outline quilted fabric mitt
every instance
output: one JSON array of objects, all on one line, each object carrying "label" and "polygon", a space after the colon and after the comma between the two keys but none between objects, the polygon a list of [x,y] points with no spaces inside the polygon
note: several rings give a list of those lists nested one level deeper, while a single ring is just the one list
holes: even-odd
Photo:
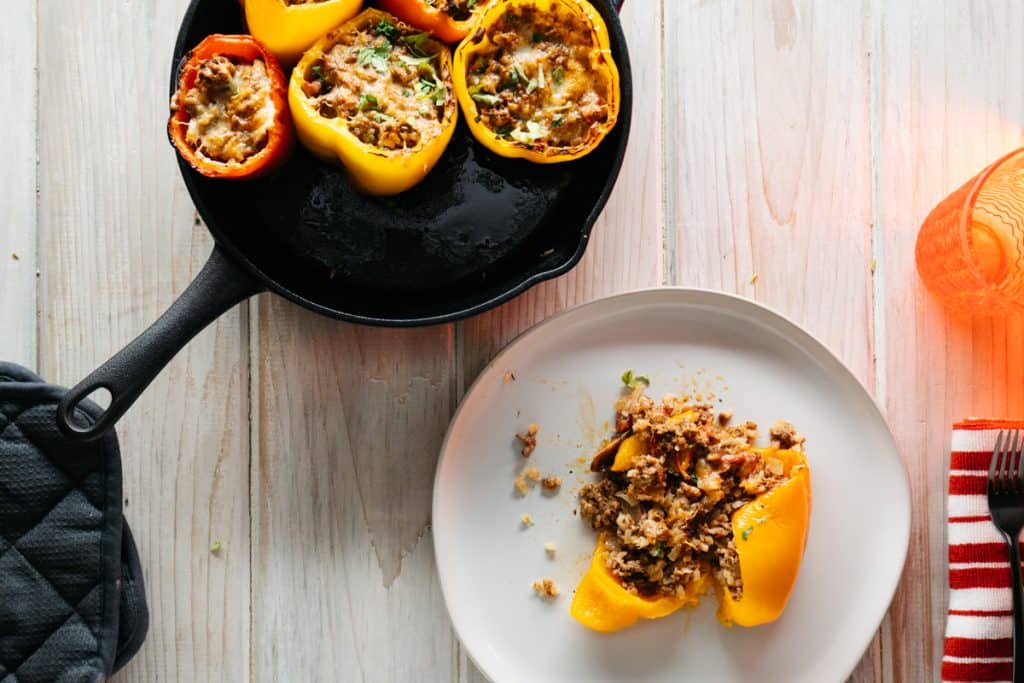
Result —
[{"label": "quilted fabric mitt", "polygon": [[[18,366],[0,362],[0,683],[75,683],[100,680],[125,664],[139,650],[149,625],[143,580],[135,545],[122,515],[121,463],[116,435],[112,432],[90,444],[69,443],[56,427],[55,409],[64,391]],[[102,410],[93,403],[84,403],[78,419],[93,420]]]}]

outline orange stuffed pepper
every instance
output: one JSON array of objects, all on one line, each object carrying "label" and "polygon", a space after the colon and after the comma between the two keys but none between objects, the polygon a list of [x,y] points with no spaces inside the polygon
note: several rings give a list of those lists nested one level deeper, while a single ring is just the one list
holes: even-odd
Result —
[{"label": "orange stuffed pepper", "polygon": [[483,10],[496,0],[379,0],[380,6],[400,19],[429,33],[446,42],[455,43],[466,37]]},{"label": "orange stuffed pepper", "polygon": [[601,633],[622,629],[642,619],[660,618],[696,603],[713,586],[719,602],[718,618],[724,625],[755,626],[776,620],[782,613],[796,581],[808,533],[811,505],[810,471],[802,447],[803,439],[788,422],[777,422],[771,429],[772,447],[756,448],[757,427],[749,421],[731,426],[729,414],[716,414],[711,405],[694,405],[672,396],[657,404],[637,387],[617,405],[619,433],[593,458],[592,469],[605,474],[601,481],[585,485],[580,491],[580,514],[600,534],[590,567],[576,591],[570,610],[574,619]]}]

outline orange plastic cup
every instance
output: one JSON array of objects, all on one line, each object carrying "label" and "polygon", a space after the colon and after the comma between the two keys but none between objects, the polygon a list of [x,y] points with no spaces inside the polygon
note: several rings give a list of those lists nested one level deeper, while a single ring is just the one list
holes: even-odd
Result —
[{"label": "orange plastic cup", "polygon": [[1024,148],[1005,156],[983,170],[940,203],[928,216],[921,227],[916,244],[916,260],[918,271],[926,287],[953,312],[964,314],[997,314],[1024,311]]}]

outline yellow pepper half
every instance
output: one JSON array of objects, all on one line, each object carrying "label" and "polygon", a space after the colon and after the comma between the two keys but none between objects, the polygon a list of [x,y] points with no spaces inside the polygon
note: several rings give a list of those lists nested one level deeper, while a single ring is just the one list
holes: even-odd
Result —
[{"label": "yellow pepper half", "polygon": [[290,66],[296,63],[304,52],[324,34],[355,15],[362,5],[362,0],[323,0],[319,2],[299,4],[286,4],[285,0],[244,0],[244,7],[246,20],[250,33],[267,46],[283,65]]},{"label": "yellow pepper half", "polygon": [[570,607],[570,614],[583,625],[600,632],[613,632],[629,626],[641,619],[654,619],[666,616],[684,607],[698,604],[700,596],[708,589],[707,572],[700,581],[690,586],[684,596],[646,598],[630,592],[623,587],[607,567],[607,550],[603,533],[599,538],[589,569],[578,586]]},{"label": "yellow pepper half", "polygon": [[[494,153],[504,157],[525,159],[534,163],[558,163],[578,159],[592,152],[615,126],[619,114],[621,96],[619,72],[612,56],[607,25],[598,11],[586,0],[503,0],[492,5],[481,15],[475,29],[456,49],[454,60],[454,83],[457,96],[471,132],[478,141]],[[468,71],[477,56],[493,54],[503,49],[491,41],[493,29],[513,10],[544,12],[566,11],[579,18],[588,26],[592,42],[588,67],[595,80],[607,85],[607,119],[599,125],[593,124],[585,141],[570,147],[556,146],[540,138],[534,141],[525,141],[488,127],[482,120],[477,102],[481,94],[474,92],[470,84]],[[532,78],[540,89],[550,86],[551,74],[544,76],[542,71]],[[568,102],[565,106],[574,107],[576,103]]]},{"label": "yellow pepper half", "polygon": [[736,601],[729,591],[720,586],[715,586],[719,602],[718,618],[724,625],[755,626],[773,621],[781,615],[796,581],[808,533],[811,504],[810,473],[803,453],[791,450],[763,449],[764,456],[782,459],[789,479],[736,511],[732,519],[733,535],[738,554],[743,587],[741,599]]},{"label": "yellow pepper half", "polygon": [[315,155],[328,161],[339,162],[346,168],[353,183],[363,192],[373,195],[391,195],[405,191],[420,182],[437,163],[450,141],[456,127],[458,110],[451,87],[451,51],[441,43],[434,40],[439,64],[437,70],[445,89],[444,118],[440,135],[422,140],[416,148],[389,150],[361,141],[350,129],[345,117],[324,118],[303,91],[303,83],[307,73],[337,41],[335,37],[340,32],[356,32],[386,20],[403,32],[416,31],[387,13],[374,9],[368,9],[317,41],[306,53],[292,73],[289,85],[289,104],[299,141]]},{"label": "yellow pepper half", "polygon": [[[755,626],[773,621],[781,615],[796,580],[808,532],[811,502],[810,475],[804,454],[797,450],[758,449],[763,456],[782,460],[787,480],[736,511],[732,520],[733,535],[739,557],[743,588],[742,597],[736,601],[726,589],[715,582],[715,589],[719,602],[718,618],[725,625]],[[711,583],[710,572],[704,572],[702,580],[689,587],[685,596],[644,598],[625,589],[607,567],[606,537],[601,533],[589,568],[578,587],[570,608],[571,615],[583,625],[600,632],[612,632],[632,625],[641,618],[652,619],[664,617],[683,607],[696,605]],[[624,461],[644,448],[639,437],[629,437],[619,447],[628,451]],[[628,446],[633,438],[638,441]]]}]

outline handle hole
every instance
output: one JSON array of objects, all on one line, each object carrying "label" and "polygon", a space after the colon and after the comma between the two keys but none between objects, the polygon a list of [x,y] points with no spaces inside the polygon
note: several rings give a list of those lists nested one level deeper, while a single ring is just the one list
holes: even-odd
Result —
[{"label": "handle hole", "polygon": [[89,400],[100,406],[104,412],[110,407],[112,400],[112,393],[107,387],[99,386],[93,390],[81,400]]}]

